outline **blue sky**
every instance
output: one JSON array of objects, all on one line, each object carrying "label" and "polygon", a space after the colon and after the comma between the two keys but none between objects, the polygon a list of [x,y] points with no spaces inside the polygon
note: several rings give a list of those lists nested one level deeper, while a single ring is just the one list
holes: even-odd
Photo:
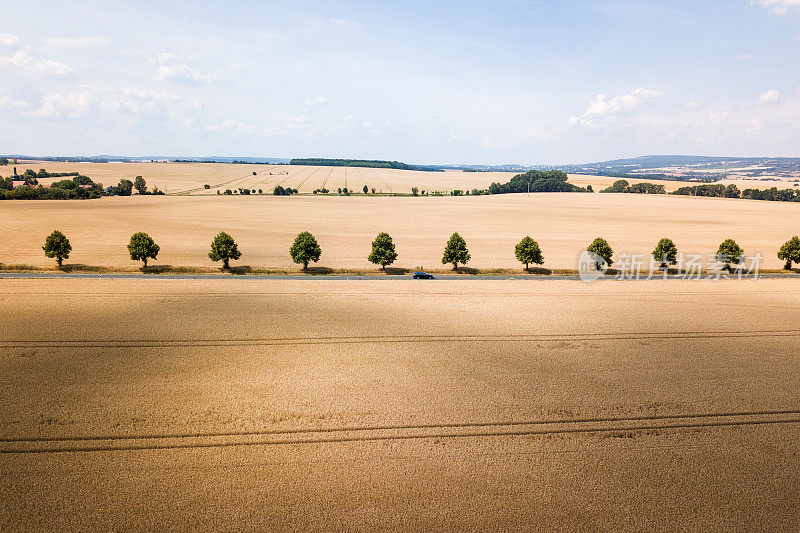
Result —
[{"label": "blue sky", "polygon": [[82,2],[5,1],[0,19],[0,152],[51,155],[315,156],[390,159],[422,163],[514,163],[537,164],[584,162],[648,154],[800,156],[800,0],[720,1],[489,1],[155,2]]}]

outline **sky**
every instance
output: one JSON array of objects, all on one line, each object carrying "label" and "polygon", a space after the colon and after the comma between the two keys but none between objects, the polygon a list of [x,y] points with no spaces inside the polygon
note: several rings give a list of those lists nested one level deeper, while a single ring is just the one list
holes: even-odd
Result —
[{"label": "sky", "polygon": [[42,155],[329,157],[384,159],[433,164],[550,164],[587,162],[651,154],[742,156],[800,156],[800,0],[542,1],[525,0],[383,1],[143,1],[139,2],[0,0],[0,153]]}]

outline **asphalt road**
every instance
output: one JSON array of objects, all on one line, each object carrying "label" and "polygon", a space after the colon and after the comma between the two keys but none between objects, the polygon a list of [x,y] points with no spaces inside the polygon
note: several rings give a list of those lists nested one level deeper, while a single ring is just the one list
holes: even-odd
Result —
[{"label": "asphalt road", "polygon": [[[307,281],[346,280],[354,281],[363,280],[403,280],[423,282],[432,280],[415,280],[410,275],[259,275],[255,274],[235,275],[213,274],[153,274],[131,273],[104,273],[100,274],[88,273],[25,272],[6,272],[0,274],[0,279],[55,279],[59,278],[72,279],[156,279],[179,280],[231,279],[244,280],[303,280]],[[444,274],[436,276],[436,280],[516,280],[533,281],[566,280],[580,281],[580,277],[576,275],[540,275],[536,276],[526,275],[461,275]],[[758,279],[800,278],[799,274],[760,274]],[[612,276],[600,278],[605,281],[648,281],[646,277],[635,279],[617,279]],[[651,279],[660,280],[664,279],[679,280],[686,279],[680,276],[658,276]],[[741,278],[742,281],[753,280],[751,276]],[[721,279],[738,280],[736,276]]]}]

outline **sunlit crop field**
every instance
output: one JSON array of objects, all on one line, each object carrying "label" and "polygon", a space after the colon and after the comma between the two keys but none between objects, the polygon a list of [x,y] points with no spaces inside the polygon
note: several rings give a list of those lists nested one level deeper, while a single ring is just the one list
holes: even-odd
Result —
[{"label": "sunlit crop field", "polygon": [[778,530],[797,530],[800,501],[798,442],[800,435],[800,329],[800,301],[795,280],[622,282],[498,281],[258,281],[246,278],[196,281],[140,280],[0,280],[0,312],[7,318],[0,344],[0,530],[99,529],[330,529],[458,529],[504,528],[681,530],[752,529],[766,523]]},{"label": "sunlit crop field", "polygon": [[[85,163],[34,161],[25,161],[15,166],[21,175],[27,168],[36,171],[43,168],[51,172],[79,172],[106,186],[115,185],[123,178],[132,180],[139,175],[143,176],[151,188],[155,186],[169,194],[206,195],[242,188],[271,194],[276,186],[291,187],[302,193],[311,193],[316,189],[326,188],[335,194],[342,187],[361,194],[366,184],[371,195],[373,187],[378,194],[410,194],[413,187],[430,193],[437,191],[448,194],[453,190],[485,189],[493,182],[505,183],[517,173],[501,172],[465,172],[459,171],[429,172],[371,168],[244,164],[198,163]],[[794,184],[776,177],[766,176],[759,180],[735,177],[717,182],[725,185],[734,184],[741,189],[792,188]],[[590,184],[597,193],[620,178],[571,174],[568,181],[584,187]],[[692,182],[628,178],[631,183],[646,181],[662,184],[669,193]],[[0,176],[11,175],[12,167],[0,167]],[[41,183],[50,183],[64,178],[43,179]]]},{"label": "sunlit crop field", "polygon": [[67,264],[137,267],[128,255],[127,244],[133,232],[148,232],[162,248],[154,265],[215,267],[208,257],[210,242],[216,233],[225,230],[236,239],[243,254],[235,264],[261,268],[297,269],[287,253],[295,236],[302,231],[312,231],[323,250],[319,267],[365,269],[376,267],[367,261],[371,242],[380,231],[391,233],[400,254],[395,266],[406,268],[448,268],[440,263],[444,246],[451,233],[458,232],[467,242],[472,258],[467,267],[522,269],[514,257],[514,245],[527,234],[540,243],[547,268],[575,269],[579,253],[598,235],[606,238],[619,258],[624,254],[649,254],[662,236],[673,239],[681,253],[701,255],[706,262],[725,238],[734,238],[750,256],[763,254],[762,267],[778,269],[784,265],[776,256],[781,244],[800,231],[800,204],[730,199],[624,194],[543,193],[460,197],[334,197],[300,196],[111,197],[81,201],[5,201],[0,204],[0,263],[51,266],[55,262],[45,257],[41,248],[45,237],[56,228],[65,232],[74,247]]},{"label": "sunlit crop field", "polygon": [[[457,171],[431,172],[349,167],[331,167],[283,165],[194,163],[73,163],[34,161],[17,165],[17,171],[21,174],[28,168],[38,171],[41,167],[51,172],[79,172],[107,186],[116,184],[123,178],[133,180],[135,176],[142,175],[151,187],[156,186],[170,194],[212,194],[242,188],[271,193],[276,186],[291,187],[303,193],[310,193],[317,189],[325,188],[335,193],[340,187],[361,193],[365,184],[371,192],[373,187],[376,193],[411,193],[412,187],[431,192],[437,191],[448,193],[454,189],[470,190],[474,188],[485,189],[492,181],[507,182],[516,173],[488,172],[465,172]],[[48,183],[62,178],[41,180]],[[7,174],[0,168],[0,175]]]}]

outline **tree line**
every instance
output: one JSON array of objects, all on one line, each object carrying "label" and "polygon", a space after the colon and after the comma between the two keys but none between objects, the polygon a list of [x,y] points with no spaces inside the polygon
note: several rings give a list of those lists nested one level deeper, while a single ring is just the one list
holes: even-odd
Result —
[{"label": "tree line", "polygon": [[[102,183],[96,183],[92,179],[77,172],[51,173],[42,168],[38,173],[29,168],[21,175],[16,175],[0,179],[0,199],[18,200],[93,199],[103,196],[131,196],[135,189],[139,195],[163,195],[164,192],[155,187],[151,190],[147,187],[146,180],[141,176],[137,176],[133,181],[126,179],[121,179],[118,185],[104,188]],[[47,178],[56,178],[65,177],[71,178],[54,182],[48,187],[42,186],[37,180]],[[16,185],[14,181],[22,181],[23,185]]]},{"label": "tree line", "polygon": [[289,165],[324,166],[359,167],[370,168],[385,168],[405,170],[428,171],[443,171],[442,169],[434,167],[418,165],[412,165],[396,161],[379,160],[341,159],[311,158],[295,158],[290,160]]},{"label": "tree line", "polygon": [[752,188],[741,190],[734,184],[730,184],[726,186],[721,184],[707,184],[701,185],[682,187],[670,194],[679,195],[751,199],[756,200],[796,202],[800,201],[800,189],[779,189],[776,187],[761,190]]},{"label": "tree line", "polygon": [[[303,271],[307,271],[310,262],[318,262],[323,251],[312,233],[305,231],[298,234],[289,250],[289,254],[295,264],[303,264]],[[222,262],[222,270],[230,270],[230,260],[238,260],[242,254],[234,238],[226,232],[221,232],[212,239],[208,256],[214,262]],[[136,232],[130,238],[128,249],[131,260],[143,262],[143,268],[147,267],[148,260],[157,258],[160,247],[148,233]],[[392,238],[388,233],[382,232],[373,240],[371,252],[366,258],[373,264],[380,265],[383,270],[397,260],[398,254]],[[457,232],[452,234],[445,246],[441,263],[453,265],[453,271],[457,271],[460,265],[465,265],[472,259],[466,241]],[[515,257],[529,272],[531,264],[544,265],[544,256],[538,242],[526,235],[514,248]],[[71,252],[72,247],[66,235],[55,229],[46,239],[42,248],[47,258],[55,258],[60,268]],[[719,246],[714,258],[730,271],[732,264],[739,265],[745,260],[744,250],[732,239],[725,239]],[[670,238],[661,238],[651,254],[654,261],[660,264],[661,270],[677,264],[678,250],[676,244]],[[592,241],[586,249],[594,255],[596,269],[613,266],[613,250],[605,238],[599,237]],[[776,256],[785,263],[784,269],[791,270],[793,264],[800,264],[800,237],[795,236],[782,245]]]}]

